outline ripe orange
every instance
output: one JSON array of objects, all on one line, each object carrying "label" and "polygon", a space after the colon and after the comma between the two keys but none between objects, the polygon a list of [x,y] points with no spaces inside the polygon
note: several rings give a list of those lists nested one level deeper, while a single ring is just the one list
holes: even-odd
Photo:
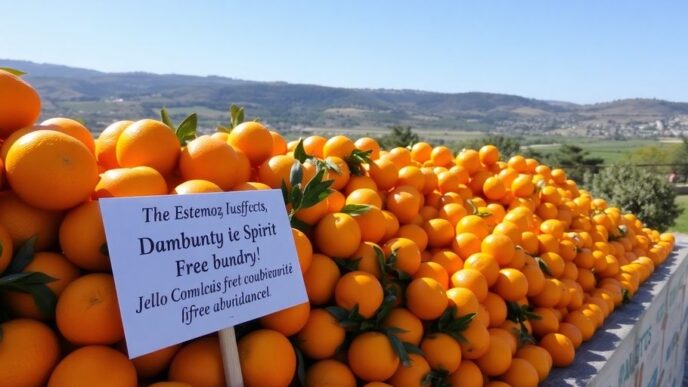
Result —
[{"label": "ripe orange", "polygon": [[457,155],[456,160],[457,165],[463,167],[468,173],[468,174],[472,175],[479,171],[481,167],[480,157],[478,152],[472,149],[464,149]]},{"label": "ripe orange", "polygon": [[530,299],[535,305],[543,307],[553,307],[557,305],[560,301],[562,297],[562,289],[560,286],[560,281],[556,279],[549,278],[545,279],[544,284],[542,291],[535,296]]},{"label": "ripe orange", "polygon": [[323,156],[326,157],[330,156],[334,156],[338,157],[342,159],[346,159],[353,151],[355,147],[354,143],[348,137],[340,135],[335,136],[327,140],[323,146]]},{"label": "ripe orange", "polygon": [[383,246],[383,250],[386,257],[396,254],[396,262],[394,263],[394,267],[412,276],[418,269],[421,263],[421,255],[418,246],[410,239],[400,237],[388,240]]},{"label": "ripe orange", "polygon": [[178,140],[170,128],[162,122],[150,119],[144,119],[135,122],[127,127],[120,135],[116,147],[116,153],[118,164],[122,167],[148,166],[158,171],[161,175],[165,176],[172,172],[177,163],[180,152],[180,145]]},{"label": "ripe orange", "polygon": [[498,277],[494,286],[494,292],[500,296],[505,300],[510,301],[517,301],[526,297],[528,290],[528,282],[526,277],[520,270],[509,268],[500,269],[499,271]]},{"label": "ripe orange", "polygon": [[557,333],[560,333],[569,338],[575,348],[577,348],[582,344],[583,340],[582,334],[576,325],[567,322],[563,322],[559,324],[559,329]]},{"label": "ripe orange", "polygon": [[500,178],[495,176],[491,176],[486,179],[483,183],[482,189],[484,194],[487,199],[494,200],[499,200],[503,198],[507,193],[506,187],[503,182]]},{"label": "ripe orange", "polygon": [[537,320],[531,320],[531,324],[533,329],[533,333],[538,337],[541,337],[549,333],[557,332],[559,328],[559,320],[553,309],[549,308],[542,307],[538,307],[532,311],[541,318]]},{"label": "ripe orange", "polygon": [[436,280],[429,278],[417,278],[410,282],[406,290],[406,301],[408,309],[418,317],[424,320],[432,320],[436,319],[442,315],[448,305],[448,300],[444,290],[440,284]]},{"label": "ripe orange", "polygon": [[398,174],[397,185],[408,185],[413,187],[420,192],[423,192],[425,183],[425,177],[422,172],[420,168],[412,165],[402,167],[403,168],[399,169]]},{"label": "ripe orange", "polygon": [[68,212],[60,226],[59,233],[60,246],[66,257],[73,263],[81,268],[91,271],[110,271],[110,264],[108,256],[103,253],[106,242],[104,229],[98,201],[90,201],[76,207]]},{"label": "ripe orange", "polygon": [[454,237],[454,228],[448,220],[438,218],[431,219],[423,223],[423,227],[428,237],[428,245],[431,247],[441,247],[446,246],[451,243],[451,242]]},{"label": "ripe orange", "polygon": [[596,326],[596,322],[587,315],[583,313],[583,311],[579,309],[570,312],[564,317],[564,321],[568,323],[572,324],[580,331],[583,341],[587,341],[591,339],[595,332]]},{"label": "ripe orange", "polygon": [[475,253],[467,258],[464,263],[464,269],[473,269],[482,273],[487,282],[488,286],[493,286],[496,282],[499,276],[499,265],[496,260],[492,255],[485,253]]},{"label": "ripe orange", "polygon": [[252,166],[258,166],[273,155],[273,140],[269,130],[259,122],[251,121],[245,122],[233,128],[228,137],[228,143],[234,148],[242,151],[248,158]]},{"label": "ripe orange", "polygon": [[444,249],[438,251],[431,255],[430,261],[440,264],[445,270],[449,278],[457,271],[463,268],[463,262],[459,256],[455,252],[448,250]]},{"label": "ripe orange", "polygon": [[73,207],[86,200],[97,183],[98,177],[98,170],[95,158],[83,144],[71,137],[59,132],[47,130],[38,130],[22,137],[13,144],[8,153],[5,162],[6,173],[9,184],[18,196],[29,204],[38,208],[53,210],[61,210]]},{"label": "ripe orange", "polygon": [[540,382],[547,378],[552,367],[552,357],[545,349],[539,346],[531,344],[528,344],[521,347],[516,353],[515,358],[526,360],[534,367],[538,375],[538,379]]},{"label": "ripe orange", "polygon": [[[203,193],[222,192],[223,190],[216,184],[212,182],[205,180],[195,179],[186,181],[178,185],[172,190],[171,194],[175,194],[182,195],[188,194]],[[237,186],[234,186],[235,190],[237,190]]]},{"label": "ripe orange", "polygon": [[491,292],[489,292],[486,297],[483,301],[483,306],[487,309],[490,318],[489,327],[498,327],[503,324],[507,317],[507,307],[504,299],[496,294]]},{"label": "ripe orange", "polygon": [[313,252],[312,244],[306,235],[301,231],[292,227],[292,236],[294,240],[300,267],[302,273],[305,273],[309,268],[312,260]]},{"label": "ripe orange", "polygon": [[140,378],[150,378],[158,375],[169,366],[173,358],[182,346],[178,344],[176,345],[172,345],[133,359],[131,360],[137,372],[137,376]]},{"label": "ripe orange", "polygon": [[487,224],[484,219],[476,215],[467,215],[460,219],[456,226],[456,234],[458,235],[462,233],[470,233],[476,236],[478,239],[482,240],[489,234],[489,229]]},{"label": "ripe orange", "polygon": [[313,254],[310,266],[304,274],[304,280],[309,300],[313,305],[320,305],[329,301],[333,296],[336,284],[340,277],[339,269],[336,263],[330,258],[321,254]]},{"label": "ripe orange", "polygon": [[422,340],[420,348],[423,352],[426,359],[432,369],[437,370],[445,371],[452,374],[459,366],[461,362],[461,348],[459,344],[455,339],[448,335],[443,333],[434,333],[427,336]]},{"label": "ripe orange", "polygon": [[307,323],[296,336],[298,346],[303,352],[307,356],[314,359],[325,359],[333,356],[338,348],[345,341],[345,331],[331,314],[324,309],[312,309],[309,315]]},{"label": "ripe orange", "polygon": [[44,385],[58,361],[60,354],[60,349],[58,339],[54,332],[43,323],[29,319],[16,319],[0,324],[2,335],[0,342],[0,381],[9,386],[21,386]]},{"label": "ripe orange", "polygon": [[517,358],[512,360],[511,364],[507,371],[500,376],[501,380],[513,387],[536,387],[539,382],[539,375],[534,366],[530,364],[527,360]]},{"label": "ripe orange", "polygon": [[316,136],[310,136],[304,139],[303,142],[304,150],[308,155],[313,156],[320,158],[324,158],[323,151],[324,144],[327,142],[327,139],[323,137],[315,135]]},{"label": "ripe orange", "polygon": [[479,367],[471,360],[463,359],[456,371],[447,376],[446,382],[448,382],[451,387],[482,387],[484,382],[483,379],[483,375]]},{"label": "ripe orange", "polygon": [[[237,341],[243,379],[245,386],[287,386],[293,378],[296,370],[296,355],[292,346],[288,339],[279,332],[268,329],[262,329],[251,332]],[[269,368],[270,372],[264,372]],[[280,359],[276,363],[275,359]]]},{"label": "ripe orange", "polygon": [[436,262],[422,262],[420,265],[418,270],[414,273],[412,277],[413,279],[425,277],[426,278],[431,278],[437,281],[442,287],[446,291],[448,287],[449,281],[449,276],[447,272],[444,267],[440,264]]},{"label": "ripe orange", "polygon": [[458,287],[455,287],[447,290],[446,295],[450,302],[450,306],[456,306],[456,311],[455,315],[457,318],[465,316],[473,313],[477,314],[480,310],[480,305],[477,297],[470,289]]},{"label": "ripe orange", "polygon": [[410,223],[417,214],[421,207],[421,198],[422,196],[418,190],[413,187],[406,185],[395,187],[388,195],[386,204],[387,209],[396,216],[400,223],[405,224]]},{"label": "ripe orange", "polygon": [[225,385],[225,378],[222,358],[219,341],[217,336],[213,335],[194,340],[190,342],[180,349],[174,357],[169,368],[169,379],[172,381],[188,383],[193,386],[220,386]]},{"label": "ripe orange", "polygon": [[366,272],[360,271],[353,271],[342,276],[337,283],[335,290],[335,299],[337,305],[347,310],[352,310],[354,306],[358,306],[358,312],[365,318],[370,318],[375,314],[382,303],[383,299],[383,289],[380,283],[376,277]]},{"label": "ripe orange", "polygon": [[48,387],[63,387],[79,385],[84,386],[92,385],[134,387],[138,385],[136,370],[132,362],[119,351],[108,347],[97,345],[92,345],[80,348],[71,353],[61,360],[51,375],[48,383]]},{"label": "ripe orange", "polygon": [[168,187],[162,175],[156,170],[147,166],[129,168],[117,168],[109,170],[101,174],[100,180],[94,190],[94,198],[115,197],[143,196],[156,195],[165,195],[168,191]]},{"label": "ripe orange", "polygon": [[37,236],[35,247],[36,251],[43,251],[53,246],[57,240],[58,230],[62,216],[61,212],[38,209],[27,204],[18,198],[14,192],[10,191],[2,191],[0,194],[0,224],[9,233],[15,250],[33,236]]},{"label": "ripe orange", "polygon": [[430,160],[431,154],[433,150],[432,146],[426,142],[416,142],[411,148],[411,156],[413,160],[418,162],[423,163]]},{"label": "ripe orange", "polygon": [[448,147],[444,146],[437,146],[432,149],[431,153],[430,158],[433,164],[437,166],[448,166],[452,161],[453,157],[453,153]]},{"label": "ripe orange", "polygon": [[395,186],[398,178],[398,168],[393,162],[385,158],[384,158],[373,161],[369,166],[369,175],[374,181],[380,190],[387,190]]},{"label": "ripe orange", "polygon": [[405,332],[394,333],[402,342],[406,342],[415,345],[419,345],[423,336],[423,325],[420,319],[417,317],[407,309],[403,308],[394,308],[383,321],[383,326],[388,327],[394,327],[402,330]]},{"label": "ripe orange", "polygon": [[34,88],[19,77],[4,70],[0,70],[0,137],[4,138],[8,136],[14,131],[24,127],[29,126],[36,122],[40,114],[41,104],[40,97]]},{"label": "ripe orange", "polygon": [[380,155],[380,146],[376,140],[372,138],[368,137],[362,137],[356,140],[354,144],[357,149],[364,151],[369,151],[371,152],[369,156],[371,160],[377,160]]},{"label": "ripe orange", "polygon": [[557,333],[549,333],[540,340],[539,345],[548,351],[552,357],[553,365],[556,367],[565,367],[569,365],[573,362],[575,355],[575,350],[571,341],[564,335]]},{"label": "ripe orange", "polygon": [[95,155],[95,142],[89,129],[87,128],[81,123],[75,120],[67,118],[52,118],[42,122],[40,126],[54,127],[59,128],[58,130],[76,139],[83,144],[91,153]]},{"label": "ripe orange", "polygon": [[409,239],[413,241],[416,245],[420,251],[425,251],[428,245],[429,240],[428,235],[425,229],[419,225],[413,224],[407,224],[400,227],[399,228],[395,236]]},{"label": "ripe orange", "polygon": [[396,165],[397,169],[401,169],[402,167],[411,164],[411,152],[407,148],[401,147],[396,147],[391,150],[386,154],[386,158],[393,162]]},{"label": "ripe orange", "polygon": [[499,160],[500,154],[498,148],[493,145],[485,145],[479,149],[479,158],[482,164],[489,166],[495,164]]},{"label": "ripe orange", "polygon": [[261,325],[266,328],[274,330],[281,333],[286,336],[292,336],[301,330],[305,325],[307,323],[310,312],[310,305],[307,301],[306,303],[296,305],[262,317],[260,320]]},{"label": "ripe orange", "polygon": [[348,352],[348,362],[354,374],[364,381],[377,381],[386,380],[392,376],[396,371],[399,364],[399,359],[392,347],[389,340],[383,333],[370,331],[356,336],[351,343]]},{"label": "ripe orange", "polygon": [[508,370],[512,362],[512,358],[510,344],[502,337],[492,334],[490,336],[488,350],[482,356],[475,360],[476,363],[483,373],[489,376],[496,376],[502,374]]},{"label": "ripe orange", "polygon": [[100,344],[113,344],[123,339],[124,335],[120,313],[115,291],[114,281],[112,275],[95,273],[83,276],[70,283],[63,291],[58,300],[56,308],[56,323],[61,334],[72,343],[81,345]]},{"label": "ripe orange", "polygon": [[414,353],[413,354],[409,354],[410,366],[407,367],[402,364],[399,364],[395,373],[388,381],[395,387],[420,387],[427,384],[423,382],[427,374],[431,371],[431,367],[425,357]]},{"label": "ripe orange", "polygon": [[466,232],[461,233],[457,233],[455,238],[452,244],[452,250],[460,256],[464,260],[470,256],[481,251],[481,240],[477,236],[472,233]]},{"label": "ripe orange", "polygon": [[[287,144],[285,140],[278,132],[274,131],[269,131],[272,138],[272,155],[279,155],[287,153]],[[227,139],[224,141],[228,141],[228,137]]]},{"label": "ripe orange", "polygon": [[[60,295],[67,285],[79,276],[79,270],[63,256],[57,253],[49,252],[37,252],[29,264],[21,272],[40,272],[56,279],[56,280],[45,285],[57,296]],[[24,317],[36,319],[51,319],[55,316],[49,315],[43,315],[36,304],[32,296],[27,293],[10,291],[5,294],[5,300],[9,309],[14,316]]]},{"label": "ripe orange", "polygon": [[133,121],[124,120],[113,123],[103,130],[95,142],[95,154],[98,164],[107,170],[107,169],[118,168],[119,166],[116,156],[116,145],[120,135]]},{"label": "ripe orange", "polygon": [[451,282],[454,287],[459,287],[468,289],[474,293],[480,303],[483,301],[487,295],[488,291],[488,286],[487,281],[482,273],[477,270],[465,268],[457,271],[451,277]]},{"label": "ripe orange", "polygon": [[348,195],[346,199],[346,204],[354,204],[367,205],[375,207],[378,209],[382,208],[382,200],[378,192],[369,188],[361,188],[355,190]]},{"label": "ripe orange", "polygon": [[179,160],[179,171],[183,180],[201,179],[210,181],[216,184],[223,190],[228,190],[236,184],[235,175],[235,164],[237,160],[236,153],[232,147],[225,142],[207,135],[204,135],[190,141],[182,151]]},{"label": "ripe orange", "polygon": [[329,359],[319,361],[310,366],[306,372],[305,377],[305,387],[317,387],[321,386],[344,387],[356,387],[356,381],[355,377],[349,368],[344,364],[335,360]]},{"label": "ripe orange", "polygon": [[508,236],[499,234],[491,234],[484,238],[481,244],[481,251],[491,255],[496,259],[499,265],[507,265],[512,259],[515,253],[515,248],[514,243]]},{"label": "ripe orange", "polygon": [[351,256],[357,249],[361,241],[361,231],[356,221],[350,215],[342,213],[335,213],[333,214],[328,214],[321,218],[315,229],[315,242],[320,251],[330,256],[343,258]]},{"label": "ripe orange", "polygon": [[460,345],[462,349],[462,358],[475,360],[484,355],[489,349],[491,337],[486,326],[476,319],[475,319],[470,322],[468,326],[461,334],[467,342],[461,342]]}]

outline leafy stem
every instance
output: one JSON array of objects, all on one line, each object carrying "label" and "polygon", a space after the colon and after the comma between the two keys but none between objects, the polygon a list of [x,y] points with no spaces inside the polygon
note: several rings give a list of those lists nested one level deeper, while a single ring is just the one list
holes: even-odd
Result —
[{"label": "leafy stem", "polygon": [[181,146],[185,146],[190,141],[196,138],[198,120],[196,112],[191,114],[182,120],[178,127],[174,125],[167,111],[164,107],[161,110],[161,119],[175,134]]}]

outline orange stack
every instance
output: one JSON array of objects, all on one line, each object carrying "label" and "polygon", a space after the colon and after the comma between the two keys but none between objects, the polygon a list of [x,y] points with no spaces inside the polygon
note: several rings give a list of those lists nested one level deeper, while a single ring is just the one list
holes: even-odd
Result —
[{"label": "orange stack", "polygon": [[[124,337],[98,204],[98,198],[283,188],[309,302],[240,326],[239,352],[246,386],[286,386],[292,383],[314,386],[411,386],[434,385],[467,386],[534,386],[546,378],[551,368],[569,366],[580,343],[592,339],[611,312],[631,296],[673,249],[674,236],[645,228],[640,220],[579,188],[564,172],[517,155],[503,162],[498,149],[490,145],[454,155],[449,148],[422,143],[382,151],[375,139],[313,136],[290,143],[258,122],[243,122],[228,133],[177,137],[169,124],[149,119],[113,123],[95,141],[86,127],[73,119],[55,118],[34,126],[41,106],[36,92],[18,77],[0,70],[0,294],[4,319],[0,341],[0,380],[9,385],[220,386],[225,382],[217,336],[211,335],[130,360],[125,355]],[[303,200],[289,193],[299,189]]]}]

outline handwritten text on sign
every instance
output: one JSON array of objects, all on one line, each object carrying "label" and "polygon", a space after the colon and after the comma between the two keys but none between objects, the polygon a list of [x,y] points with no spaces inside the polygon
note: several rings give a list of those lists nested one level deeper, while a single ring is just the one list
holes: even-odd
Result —
[{"label": "handwritten text on sign", "polygon": [[100,204],[125,332],[129,356],[133,358],[161,348],[210,333],[302,303],[307,299],[290,226],[280,190],[127,198],[100,199]]}]

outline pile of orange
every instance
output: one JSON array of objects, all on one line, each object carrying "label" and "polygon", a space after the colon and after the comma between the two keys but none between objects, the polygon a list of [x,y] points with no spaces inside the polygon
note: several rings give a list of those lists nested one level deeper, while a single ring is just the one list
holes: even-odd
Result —
[{"label": "pile of orange", "polygon": [[[282,136],[257,122],[244,122],[228,133],[201,136],[182,146],[169,126],[157,120],[121,121],[108,126],[95,141],[86,127],[73,119],[54,118],[35,125],[41,103],[30,85],[0,69],[0,282],[24,273],[42,273],[57,280],[46,284],[57,303],[52,309],[48,297],[36,297],[0,284],[4,323],[0,324],[0,380],[7,385],[222,386],[225,382],[218,337],[211,335],[128,360],[98,203],[98,198],[265,189],[306,184],[318,176],[332,181],[327,197],[306,209],[287,204],[295,223],[293,234],[309,301],[244,325],[238,342],[244,381],[247,386],[358,386],[506,386],[534,386],[548,377],[551,368],[571,365],[577,347],[591,338],[613,311],[629,298],[674,248],[674,236],[646,228],[639,219],[578,188],[565,172],[517,155],[504,162],[493,145],[454,154],[449,148],[422,143],[382,151],[375,139],[315,136],[287,143]],[[292,168],[299,159],[301,181],[291,181]]]}]

